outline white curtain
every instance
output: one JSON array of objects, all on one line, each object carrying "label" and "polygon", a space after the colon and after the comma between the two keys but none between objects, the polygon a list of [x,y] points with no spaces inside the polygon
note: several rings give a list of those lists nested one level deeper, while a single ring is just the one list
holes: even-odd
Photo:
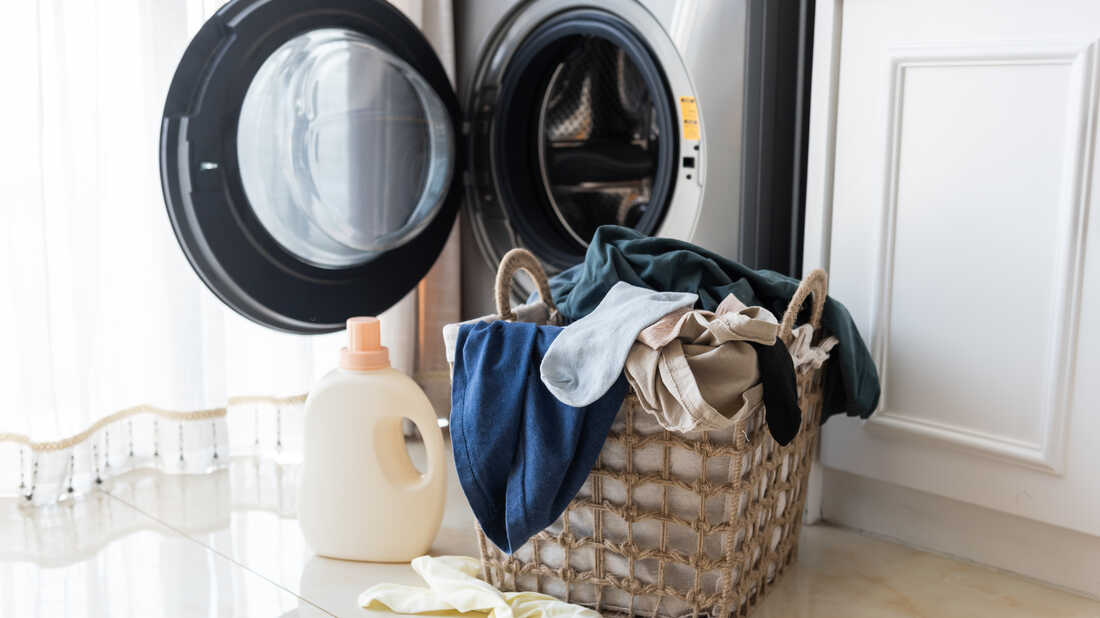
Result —
[{"label": "white curtain", "polygon": [[[98,1],[40,0],[10,3],[0,24],[0,53],[6,58],[0,112],[0,229],[0,395],[0,494],[21,494],[38,504],[81,493],[125,469],[150,465],[166,471],[200,472],[221,467],[230,454],[259,451],[294,457],[301,403],[311,383],[334,365],[343,334],[309,337],[281,334],[255,325],[224,307],[197,279],[176,243],[163,204],[158,173],[158,135],[165,94],[177,63],[191,36],[221,3],[210,0],[104,0]],[[416,373],[417,315],[426,316],[414,292],[383,317],[384,337],[398,368]],[[412,2],[403,5],[416,22],[425,13],[447,16],[435,28],[436,42],[451,50],[449,2]]]}]

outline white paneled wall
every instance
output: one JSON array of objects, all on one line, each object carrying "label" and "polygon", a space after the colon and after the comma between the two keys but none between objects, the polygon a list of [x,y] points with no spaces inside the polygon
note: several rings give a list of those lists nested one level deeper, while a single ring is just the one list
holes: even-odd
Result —
[{"label": "white paneled wall", "polygon": [[[1095,225],[1090,227],[1100,72],[1100,3],[1076,0],[1049,3],[839,0],[819,3],[818,13],[834,16],[818,32],[816,65],[837,70],[816,77],[811,175],[821,176],[808,199],[807,221],[826,221],[807,243],[822,250],[806,258],[829,262],[831,293],[848,306],[872,348],[884,384],[880,409],[870,421],[835,420],[824,427],[821,463],[851,475],[825,474],[825,494],[871,493],[858,499],[870,512],[858,513],[825,498],[823,516],[927,545],[935,542],[905,537],[906,526],[888,525],[885,519],[899,517],[882,487],[924,492],[928,505],[944,498],[1068,530],[1093,538],[1100,536],[1100,392],[1100,262],[1087,248],[1097,246]],[[881,483],[855,482],[855,474]],[[884,505],[877,525],[874,504]]]}]

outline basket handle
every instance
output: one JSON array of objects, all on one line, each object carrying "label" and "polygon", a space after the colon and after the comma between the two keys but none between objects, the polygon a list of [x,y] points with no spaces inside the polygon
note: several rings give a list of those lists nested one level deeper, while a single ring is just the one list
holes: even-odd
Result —
[{"label": "basket handle", "polygon": [[815,269],[804,277],[791,299],[781,322],[778,335],[787,345],[791,342],[794,323],[807,297],[812,294],[813,302],[810,322],[815,332],[819,330],[827,294],[828,283],[825,271],[821,269]]},{"label": "basket handle", "polygon": [[554,316],[557,312],[549,286],[547,275],[536,257],[528,250],[521,248],[513,248],[503,256],[498,267],[494,287],[497,311],[501,320],[512,321],[517,318],[511,309],[511,286],[513,277],[518,270],[525,270],[536,284],[539,297],[546,306],[550,315]]}]

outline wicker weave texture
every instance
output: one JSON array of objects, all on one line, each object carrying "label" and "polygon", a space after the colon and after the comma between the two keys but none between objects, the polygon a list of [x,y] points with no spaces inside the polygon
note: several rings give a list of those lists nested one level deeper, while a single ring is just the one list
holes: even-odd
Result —
[{"label": "wicker weave texture", "polygon": [[603,613],[653,616],[746,615],[795,555],[813,447],[817,440],[822,394],[820,370],[798,375],[799,400],[803,411],[803,428],[790,444],[780,448],[767,431],[762,405],[728,430],[683,435],[661,430],[630,396],[623,404],[601,456],[581,491],[558,521],[508,557],[478,530],[484,578],[502,590],[533,590],[594,608]]}]

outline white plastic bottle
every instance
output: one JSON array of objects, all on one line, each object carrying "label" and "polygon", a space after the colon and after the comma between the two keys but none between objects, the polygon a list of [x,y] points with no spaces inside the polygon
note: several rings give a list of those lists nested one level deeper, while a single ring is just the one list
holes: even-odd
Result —
[{"label": "white plastic bottle", "polygon": [[[298,515],[306,542],[315,553],[328,557],[361,561],[404,562],[427,552],[441,524],[445,495],[446,471],[443,437],[431,404],[414,380],[389,366],[388,349],[380,345],[380,324],[376,317],[359,317],[348,319],[349,347],[341,349],[340,366],[327,374],[314,388],[305,403],[304,454],[298,498]],[[427,451],[427,471],[422,475],[413,465],[406,450],[401,418],[408,418],[416,424]]]}]

